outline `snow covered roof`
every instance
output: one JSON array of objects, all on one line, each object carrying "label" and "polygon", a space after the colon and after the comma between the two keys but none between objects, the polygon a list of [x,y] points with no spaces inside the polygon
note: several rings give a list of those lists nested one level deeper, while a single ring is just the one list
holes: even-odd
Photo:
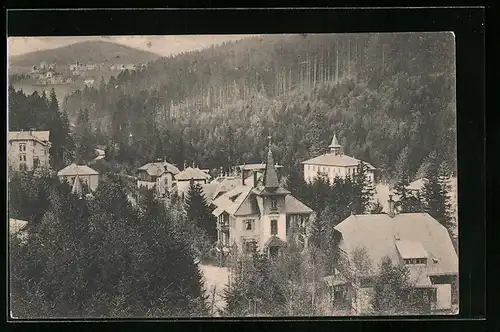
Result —
[{"label": "snow covered roof", "polygon": [[209,175],[205,172],[197,168],[187,167],[189,168],[187,168],[176,175],[175,174],[175,179],[178,180],[192,180],[190,179],[197,180],[205,180],[210,178],[210,175]]},{"label": "snow covered roof", "polygon": [[84,175],[98,175],[99,173],[95,170],[85,165],[77,165],[74,163],[70,165],[69,165],[61,170],[56,174],[59,176],[65,176]]},{"label": "snow covered roof", "polygon": [[39,142],[44,145],[46,145],[49,141],[50,131],[12,131],[8,133],[8,139],[9,141],[16,140],[35,140]]},{"label": "snow covered roof", "polygon": [[[306,164],[326,166],[336,166],[343,167],[352,166],[356,166],[359,164],[360,160],[350,156],[342,154],[339,155],[331,153],[327,153],[305,161],[301,162],[301,164]],[[372,171],[375,167],[368,163],[364,162]]]},{"label": "snow covered roof", "polygon": [[[348,253],[352,253],[356,248],[365,247],[370,258],[374,265],[378,265],[383,257],[388,256],[395,262],[399,261],[400,253],[398,244],[404,255],[419,256],[425,252],[428,259],[427,274],[434,274],[458,273],[458,258],[449,235],[447,229],[427,213],[404,213],[391,217],[385,214],[352,215],[343,221],[334,228],[342,234],[341,249]],[[416,241],[420,245],[415,245]]]}]

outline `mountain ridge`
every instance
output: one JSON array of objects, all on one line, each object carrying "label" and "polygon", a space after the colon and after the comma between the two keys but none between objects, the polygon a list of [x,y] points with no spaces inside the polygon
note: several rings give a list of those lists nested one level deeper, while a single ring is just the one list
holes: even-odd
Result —
[{"label": "mountain ridge", "polygon": [[50,49],[36,51],[9,57],[9,66],[14,67],[30,67],[44,62],[49,63],[55,63],[59,66],[64,66],[69,65],[78,61],[82,63],[107,63],[105,62],[125,64],[131,63],[135,64],[140,63],[147,63],[161,58],[162,56],[158,54],[107,41],[83,41],[68,45]]}]

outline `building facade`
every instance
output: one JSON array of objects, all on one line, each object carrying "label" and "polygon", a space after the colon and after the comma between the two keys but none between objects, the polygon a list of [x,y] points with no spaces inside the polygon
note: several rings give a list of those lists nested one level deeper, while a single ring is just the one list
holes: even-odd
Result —
[{"label": "building facade", "polygon": [[[57,175],[60,181],[65,181],[69,183],[73,188],[78,188],[79,184],[84,184],[92,191],[96,191],[99,181],[99,173],[95,170],[85,165],[77,165],[74,163],[58,171]],[[75,182],[77,183],[75,187]]]},{"label": "building facade", "polygon": [[[316,177],[322,177],[328,179],[332,184],[336,176],[337,177],[344,178],[348,176],[352,176],[356,174],[360,160],[346,155],[341,152],[341,145],[339,144],[335,134],[329,147],[329,152],[303,162],[304,168],[303,172],[305,181],[310,183],[313,182]],[[365,162],[368,168],[367,175],[370,181],[375,182],[375,168],[370,164]]]},{"label": "building facade", "polygon": [[50,131],[20,131],[18,132],[9,132],[8,137],[8,164],[10,169],[20,171],[32,170],[38,167],[50,168],[50,155],[49,151],[51,146],[49,139],[50,135]]},{"label": "building facade", "polygon": [[159,196],[163,196],[172,190],[175,181],[174,177],[180,172],[178,168],[174,165],[165,161],[161,162],[149,163],[140,167],[137,171],[137,187],[139,188],[156,189],[156,191]]},{"label": "building facade", "polygon": [[[378,267],[383,258],[389,257],[393,264],[407,266],[409,273],[408,281],[412,291],[410,295],[420,302],[422,313],[449,312],[457,305],[458,258],[447,230],[436,220],[426,213],[412,213],[396,214],[392,197],[389,201],[389,210],[388,214],[352,215],[336,226],[335,230],[339,243],[338,248],[339,252],[336,273],[324,279],[331,291],[332,309],[344,309],[347,315],[363,315],[375,313],[371,305],[374,283],[378,273]],[[370,262],[360,267],[359,252],[364,252],[364,262]]]},{"label": "building facade", "polygon": [[188,192],[191,183],[202,185],[202,186],[209,183],[211,178],[207,171],[202,170],[198,168],[193,166],[194,167],[184,167],[184,170],[175,175],[175,184],[176,188],[180,195],[184,195]]},{"label": "building facade", "polygon": [[255,169],[255,179],[245,178],[245,172],[241,172],[241,185],[229,190],[211,203],[216,207],[213,213],[217,218],[218,242],[223,251],[227,253],[249,253],[256,249],[267,253],[272,257],[279,255],[280,248],[286,245],[286,240],[293,236],[305,246],[307,241],[305,231],[309,218],[313,211],[290,194],[288,190],[280,186],[271,150],[269,149],[266,167],[261,181],[258,180],[258,174]]}]

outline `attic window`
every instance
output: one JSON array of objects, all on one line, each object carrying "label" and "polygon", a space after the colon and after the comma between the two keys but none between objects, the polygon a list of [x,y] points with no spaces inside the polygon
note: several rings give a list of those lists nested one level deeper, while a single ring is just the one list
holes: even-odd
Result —
[{"label": "attic window", "polygon": [[239,194],[237,195],[236,195],[229,197],[229,200],[233,201],[233,202],[238,198]]}]

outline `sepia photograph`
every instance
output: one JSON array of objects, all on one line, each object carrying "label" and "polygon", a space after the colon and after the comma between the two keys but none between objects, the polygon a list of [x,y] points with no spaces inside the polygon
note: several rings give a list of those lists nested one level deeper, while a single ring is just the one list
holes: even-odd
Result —
[{"label": "sepia photograph", "polygon": [[455,315],[459,313],[458,206],[455,37],[452,32],[405,32],[391,33],[270,34],[252,35],[148,35],[120,36],[9,37],[7,41],[8,67],[7,118],[9,303],[11,319],[35,319],[271,317],[354,317],[426,315]]}]

